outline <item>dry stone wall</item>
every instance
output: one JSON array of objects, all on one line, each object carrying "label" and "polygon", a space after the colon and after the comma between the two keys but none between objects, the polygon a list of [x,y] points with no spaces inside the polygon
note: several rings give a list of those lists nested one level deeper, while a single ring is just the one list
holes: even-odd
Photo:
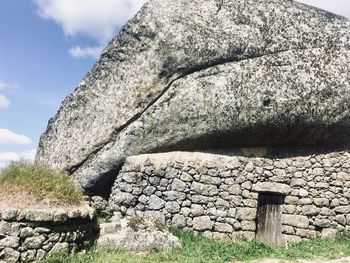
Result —
[{"label": "dry stone wall", "polygon": [[208,237],[224,239],[231,239],[240,236],[251,238],[256,236],[258,200],[260,193],[270,193],[284,196],[282,208],[282,229],[283,237],[286,242],[295,242],[313,237],[319,234],[323,236],[333,235],[338,232],[350,230],[350,207],[349,203],[350,195],[350,154],[345,150],[326,152],[319,151],[306,153],[298,151],[286,154],[283,150],[278,154],[261,157],[248,157],[241,155],[225,155],[201,153],[176,152],[159,154],[141,155],[128,158],[115,183],[110,200],[110,205],[114,211],[122,213],[122,215],[145,214],[157,216],[164,219],[167,224],[199,232]]},{"label": "dry stone wall", "polygon": [[32,209],[24,210],[8,209],[0,211],[0,263],[32,262],[32,261],[44,258],[46,255],[58,252],[71,253],[77,252],[83,249],[94,240],[99,230],[95,221],[94,215],[94,211],[87,207],[82,208],[70,209],[64,209],[36,210]]}]

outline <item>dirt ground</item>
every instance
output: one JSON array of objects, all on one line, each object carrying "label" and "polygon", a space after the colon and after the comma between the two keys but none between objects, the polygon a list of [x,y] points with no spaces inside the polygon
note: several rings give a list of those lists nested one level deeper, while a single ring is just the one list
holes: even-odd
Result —
[{"label": "dirt ground", "polygon": [[234,263],[350,263],[350,257],[345,257],[340,259],[332,260],[319,259],[311,260],[299,260],[291,261],[287,260],[271,259],[266,259],[250,261],[240,262],[231,262]]},{"label": "dirt ground", "polygon": [[80,205],[73,205],[61,204],[56,201],[56,202],[46,199],[38,199],[31,195],[26,193],[4,193],[0,191],[0,211],[11,208],[12,209],[16,209],[21,210],[29,208],[34,209],[47,209],[64,208],[68,209],[72,208],[83,207],[86,205],[84,204]]}]

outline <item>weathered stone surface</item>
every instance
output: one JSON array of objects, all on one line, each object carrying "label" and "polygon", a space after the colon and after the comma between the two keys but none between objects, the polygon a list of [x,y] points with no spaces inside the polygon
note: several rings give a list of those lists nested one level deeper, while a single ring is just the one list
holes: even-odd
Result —
[{"label": "weathered stone surface", "polygon": [[199,217],[195,217],[193,220],[193,229],[199,231],[212,230],[213,226],[214,226],[214,222],[212,221],[211,220],[209,216],[203,216]]},{"label": "weathered stone surface", "polygon": [[272,182],[260,182],[258,183],[253,185],[253,186],[252,190],[258,192],[264,192],[277,193],[286,195],[290,193],[292,190],[292,189],[289,185]]},{"label": "weathered stone surface", "polygon": [[309,226],[309,222],[308,217],[299,215],[283,215],[283,223],[287,225],[302,228],[306,228]]},{"label": "weathered stone surface", "polygon": [[[108,187],[127,156],[143,153],[177,149],[195,149],[209,147],[233,146],[318,145],[347,143],[350,134],[348,105],[349,91],[349,22],[344,18],[291,1],[278,0],[266,1],[247,0],[233,1],[196,0],[190,1],[150,0],[138,15],[130,21],[104,51],[97,63],[73,93],[65,99],[58,113],[49,123],[47,130],[41,138],[36,161],[67,170],[88,192],[103,192]],[[253,165],[246,165],[246,171],[252,171]]]},{"label": "weathered stone surface", "polygon": [[[118,250],[133,251],[151,251],[155,249],[160,251],[167,250],[172,250],[180,248],[181,246],[180,240],[169,232],[164,224],[158,221],[147,218],[135,217],[124,218],[115,222],[101,225],[101,234],[97,241],[97,249],[100,250],[114,251]],[[106,227],[113,230],[105,231]],[[114,225],[113,229],[110,225]]]},{"label": "weathered stone surface", "polygon": [[0,254],[1,259],[2,259],[7,263],[17,263],[20,257],[20,253],[17,251],[11,248],[5,248]]}]

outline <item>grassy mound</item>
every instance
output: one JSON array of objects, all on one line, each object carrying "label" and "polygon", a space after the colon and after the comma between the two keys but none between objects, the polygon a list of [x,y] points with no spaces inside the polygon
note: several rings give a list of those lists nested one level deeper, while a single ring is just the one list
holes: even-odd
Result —
[{"label": "grassy mound", "polygon": [[82,202],[83,196],[80,190],[76,188],[68,176],[63,173],[44,166],[37,165],[24,162],[17,162],[0,171],[0,193],[23,193],[28,194],[38,199],[48,200],[52,203],[67,204],[78,204]]},{"label": "grassy mound", "polygon": [[75,255],[69,256],[61,254],[55,255],[47,259],[39,262],[44,263],[116,263],[114,262],[133,263],[139,262],[146,263],[167,262],[190,263],[215,263],[232,262],[272,258],[286,260],[305,259],[308,261],[312,259],[319,258],[329,259],[342,257],[350,255],[350,235],[346,234],[340,235],[334,238],[318,238],[285,247],[278,247],[266,245],[256,241],[257,240],[247,241],[242,240],[226,243],[208,239],[198,236],[196,236],[192,233],[179,230],[172,230],[173,234],[179,237],[182,243],[182,249],[171,252],[159,252],[155,251],[150,253],[131,253],[118,251],[112,252],[97,252],[91,248],[85,255]]}]

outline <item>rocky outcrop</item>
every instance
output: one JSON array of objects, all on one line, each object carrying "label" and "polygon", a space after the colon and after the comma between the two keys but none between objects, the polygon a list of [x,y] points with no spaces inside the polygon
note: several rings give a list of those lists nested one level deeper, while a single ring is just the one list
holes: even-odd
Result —
[{"label": "rocky outcrop", "polygon": [[41,138],[36,161],[67,170],[86,191],[103,194],[115,178],[118,170],[127,156],[139,154],[172,150],[193,150],[237,146],[337,145],[346,143],[349,135],[349,49],[350,23],[345,18],[289,0],[258,1],[254,0],[220,1],[216,0],[150,0],[107,47],[96,64],[74,92],[66,98],[57,114],[49,123],[47,130]]}]

